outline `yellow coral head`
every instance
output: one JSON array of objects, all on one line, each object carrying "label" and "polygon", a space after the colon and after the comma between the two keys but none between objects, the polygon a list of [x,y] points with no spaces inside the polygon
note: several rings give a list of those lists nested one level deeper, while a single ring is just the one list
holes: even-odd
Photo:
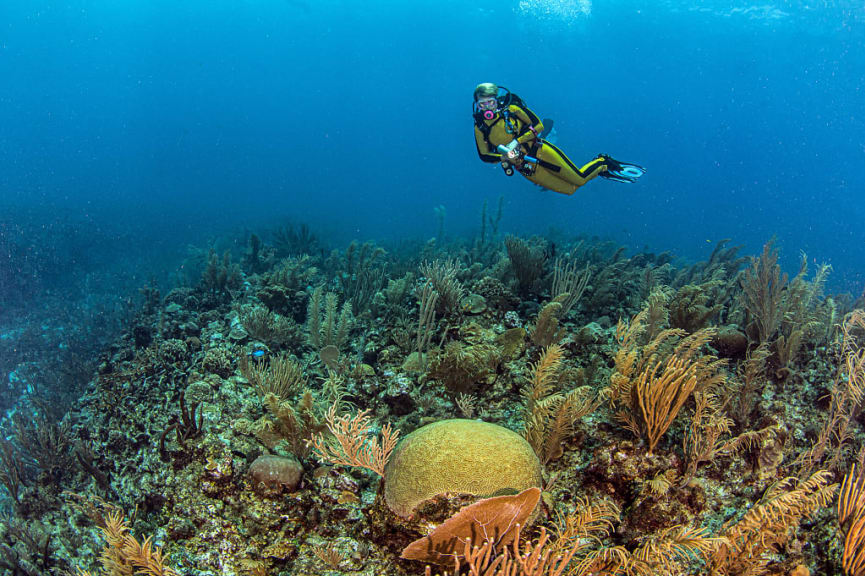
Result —
[{"label": "yellow coral head", "polygon": [[482,83],[478,84],[474,91],[474,100],[477,101],[481,98],[496,97],[498,93],[498,86],[493,83]]}]

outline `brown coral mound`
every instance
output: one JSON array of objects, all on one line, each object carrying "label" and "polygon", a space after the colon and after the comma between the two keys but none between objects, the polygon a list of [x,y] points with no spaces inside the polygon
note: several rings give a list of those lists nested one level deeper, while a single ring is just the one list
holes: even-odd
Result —
[{"label": "brown coral mound", "polygon": [[263,485],[266,489],[280,489],[284,488],[290,491],[294,490],[299,486],[303,471],[302,467],[296,459],[273,455],[261,455],[253,462],[250,468],[249,473],[256,487]]}]

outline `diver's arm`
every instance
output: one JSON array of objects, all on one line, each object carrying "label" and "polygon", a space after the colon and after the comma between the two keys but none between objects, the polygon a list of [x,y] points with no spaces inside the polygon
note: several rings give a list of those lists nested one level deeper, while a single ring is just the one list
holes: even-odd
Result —
[{"label": "diver's arm", "polygon": [[481,151],[489,148],[485,141],[482,132],[476,127],[474,128],[475,133],[476,145],[479,157],[483,162],[492,163],[497,163],[501,162],[501,154],[489,152],[490,151],[485,152]]},{"label": "diver's arm", "polygon": [[522,125],[522,130],[516,139],[521,144],[527,144],[536,138],[543,130],[543,124],[539,117],[526,107],[514,105],[510,105],[510,112],[516,116],[520,121]]}]

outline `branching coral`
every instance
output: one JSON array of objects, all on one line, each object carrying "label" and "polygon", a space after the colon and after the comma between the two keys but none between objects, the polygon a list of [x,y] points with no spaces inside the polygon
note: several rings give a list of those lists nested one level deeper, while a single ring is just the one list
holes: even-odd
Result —
[{"label": "branching coral", "polygon": [[524,436],[540,459],[545,464],[560,457],[563,453],[562,443],[569,436],[573,434],[576,423],[584,416],[594,410],[599,405],[596,396],[591,387],[583,386],[564,393],[554,391],[563,352],[560,346],[552,345],[543,352],[538,362],[533,365],[531,381],[522,389],[524,405]]},{"label": "branching coral", "polygon": [[243,425],[265,444],[272,448],[282,441],[286,441],[295,457],[304,458],[309,452],[308,440],[325,428],[325,418],[327,407],[335,404],[341,407],[345,405],[345,395],[339,375],[332,372],[322,385],[317,395],[308,387],[307,378],[300,364],[293,357],[281,356],[271,359],[269,363],[262,361],[250,361],[245,357],[239,362],[242,374],[256,391],[262,403],[269,413],[250,425]]},{"label": "branching coral", "polygon": [[[545,527],[541,528],[537,541],[521,540],[522,526],[517,523],[511,546],[497,547],[495,538],[486,538],[481,530],[475,530],[476,538],[460,538],[464,550],[455,553],[453,575],[460,574],[461,567],[468,567],[468,574],[482,576],[588,576],[597,575],[652,576],[658,574],[682,573],[676,569],[678,562],[690,562],[700,557],[709,557],[723,543],[723,539],[709,537],[704,530],[681,526],[674,526],[645,538],[639,547],[632,552],[621,546],[607,546],[602,544],[602,539],[609,535],[619,517],[619,508],[609,503],[592,504],[580,498],[577,511],[559,519],[556,538],[550,538]],[[431,576],[432,571],[428,566],[425,576]]]},{"label": "branching coral", "polygon": [[429,376],[438,380],[450,391],[458,393],[465,393],[473,391],[486,381],[489,376],[494,373],[501,360],[500,350],[494,345],[481,341],[477,341],[473,343],[465,343],[461,341],[451,341],[442,349],[433,355],[429,365]]},{"label": "branching coral", "polygon": [[724,415],[719,405],[717,397],[710,392],[696,392],[695,396],[695,409],[690,426],[683,437],[683,452],[687,462],[683,485],[695,474],[699,465],[705,462],[710,462],[718,455],[728,451],[728,443],[721,440],[722,436],[728,433],[733,425],[733,421]]},{"label": "branching coral", "polygon": [[304,458],[308,453],[307,440],[324,427],[318,410],[319,406],[310,390],[305,390],[298,399],[280,400],[275,394],[268,394],[261,400],[272,417],[263,417],[253,424],[252,430],[261,441],[272,448],[281,441],[286,441],[291,450],[292,454],[299,458]]},{"label": "branching coral", "polygon": [[384,265],[379,265],[379,258],[386,254],[385,250],[369,242],[365,242],[358,247],[358,242],[352,242],[347,249],[343,263],[345,269],[336,276],[346,301],[351,304],[353,310],[359,316],[372,312],[372,304],[374,298],[385,284],[386,278],[386,271]]},{"label": "branching coral", "polygon": [[682,287],[671,297],[669,306],[671,327],[680,328],[690,333],[694,332],[706,326],[712,318],[716,316],[723,309],[720,304],[710,304],[713,300],[711,291],[719,286],[720,282],[709,282],[699,285],[687,285]]},{"label": "branching coral", "polygon": [[546,254],[544,248],[514,236],[506,236],[505,241],[505,246],[520,292],[525,295],[529,293],[538,291],[540,281],[544,273],[544,265],[546,261]]},{"label": "branching coral", "polygon": [[353,322],[352,307],[350,302],[344,302],[342,308],[338,310],[338,296],[334,293],[324,293],[324,286],[319,286],[314,291],[309,300],[307,312],[307,326],[309,342],[317,351],[326,346],[331,345],[341,348],[346,344]]},{"label": "branching coral", "polygon": [[240,315],[240,321],[247,333],[254,339],[268,344],[272,346],[283,346],[287,344],[300,341],[300,331],[298,326],[288,317],[272,313],[264,307],[256,306],[242,309]]},{"label": "branching coral", "polygon": [[273,240],[274,246],[278,255],[283,256],[312,253],[318,242],[317,238],[311,231],[307,224],[301,224],[296,227],[292,224],[289,224],[276,230],[273,235]]},{"label": "branching coral", "polygon": [[426,370],[427,359],[430,342],[436,327],[435,318],[435,308],[439,295],[435,290],[431,282],[425,281],[418,288],[418,317],[415,342],[418,368],[422,371]]},{"label": "branching coral", "polygon": [[27,463],[23,457],[18,446],[11,441],[3,437],[0,437],[0,482],[6,490],[15,503],[20,503],[20,494],[22,489],[26,483],[27,477]]},{"label": "branching coral", "polygon": [[38,522],[26,522],[18,518],[0,514],[0,573],[7,573],[13,576],[40,576],[47,574],[64,571],[68,566],[58,557],[56,543],[53,533]]},{"label": "branching coral", "polygon": [[726,380],[722,361],[701,351],[714,334],[714,329],[703,329],[685,338],[683,330],[662,330],[643,347],[640,342],[646,332],[651,330],[652,305],[645,307],[630,323],[620,322],[616,333],[620,346],[615,358],[615,368],[606,394],[617,411],[617,418],[635,435],[645,437],[650,455],[693,392],[722,387]]},{"label": "branching coral", "polygon": [[[793,280],[789,281],[788,276],[781,273],[777,252],[770,241],[765,245],[761,257],[752,259],[752,266],[741,276],[741,302],[748,315],[747,333],[757,345],[768,344],[773,351],[778,365],[776,374],[783,378],[791,372],[793,363],[805,339],[814,334],[825,336],[828,330],[821,328],[821,320],[825,321],[827,314],[820,302],[824,285],[831,268],[828,264],[820,266],[810,283],[806,278],[808,271],[807,258],[803,255],[799,272]],[[834,317],[834,311],[829,307],[828,318]]]},{"label": "branching coral", "polygon": [[775,334],[782,320],[782,311],[780,306],[784,290],[788,282],[788,275],[782,274],[778,262],[778,252],[774,248],[772,242],[765,244],[761,256],[753,259],[750,268],[742,277],[741,282],[743,304],[750,317],[750,324],[757,343],[769,342]]},{"label": "branching coral", "polygon": [[316,455],[320,460],[333,464],[364,468],[383,477],[386,464],[397,443],[399,432],[392,429],[389,423],[382,426],[381,439],[370,440],[366,435],[371,423],[366,411],[361,411],[352,417],[337,415],[337,403],[329,409],[325,419],[330,439],[319,433],[312,438],[311,445]]},{"label": "branching coral", "polygon": [[564,308],[560,302],[554,300],[543,307],[539,313],[532,334],[532,339],[535,344],[539,346],[549,346],[561,339],[563,330],[560,327],[559,319],[564,315]]},{"label": "branching coral", "polygon": [[742,427],[747,422],[754,408],[756,401],[757,393],[762,389],[766,382],[767,360],[770,355],[767,345],[763,344],[747,352],[745,360],[740,366],[738,384],[732,397],[731,408],[731,413],[738,424]]},{"label": "branching coral", "polygon": [[164,459],[168,459],[170,454],[166,447],[166,440],[170,433],[175,432],[176,440],[183,454],[188,451],[187,442],[201,436],[204,430],[204,415],[200,409],[200,402],[193,402],[191,406],[187,405],[185,399],[185,391],[181,391],[179,397],[180,416],[172,415],[167,426],[160,436],[159,441],[159,454]]},{"label": "branching coral", "polygon": [[201,281],[201,285],[203,289],[214,295],[225,295],[231,290],[238,289],[241,283],[242,273],[239,265],[232,263],[231,254],[229,251],[225,251],[221,259],[214,249],[210,249],[207,265],[202,275]]},{"label": "branching coral", "polygon": [[865,345],[860,340],[860,335],[865,329],[865,310],[857,309],[846,316],[841,327],[842,338],[840,344],[840,354],[833,384],[830,393],[830,404],[827,417],[815,441],[807,452],[799,456],[796,463],[801,467],[800,476],[808,474],[819,466],[837,470],[844,455],[844,448],[852,439],[850,424],[865,397]]},{"label": "branching coral", "polygon": [[465,294],[465,290],[462,284],[456,277],[459,267],[459,262],[453,259],[437,260],[422,263],[419,269],[421,275],[430,282],[438,295],[437,301],[437,309],[444,315],[454,315],[460,313],[460,302]]},{"label": "branching coral", "polygon": [[841,530],[845,534],[842,564],[846,576],[860,576],[865,575],[865,474],[857,473],[855,463],[843,480],[837,504],[838,520]]},{"label": "branching coral", "polygon": [[637,400],[640,412],[624,415],[624,419],[630,430],[641,429],[647,441],[649,454],[651,455],[661,437],[670,426],[685,402],[697,387],[697,365],[686,360],[672,356],[663,365],[660,361],[649,370],[641,372],[633,383],[631,396]]},{"label": "branching coral", "polygon": [[591,276],[591,272],[588,262],[584,268],[579,269],[575,260],[565,264],[561,259],[557,259],[554,268],[551,295],[554,300],[561,298],[562,307],[561,316],[564,317],[578,303],[584,292]]},{"label": "branching coral", "polygon": [[[494,544],[485,540],[480,546],[472,544],[471,540],[466,540],[462,557],[466,560],[463,565],[468,567],[470,574],[501,576],[562,576],[577,551],[575,546],[562,555],[553,556],[551,552],[551,542],[545,528],[541,529],[540,536],[536,542],[526,542],[521,551],[520,542],[521,526],[517,525],[517,533],[512,546],[504,548],[496,554]],[[460,563],[458,559],[454,562],[454,576],[460,573]],[[433,574],[428,566],[425,573],[428,576]],[[451,573],[445,572],[443,576],[447,576]]]},{"label": "branching coral", "polygon": [[803,482],[795,478],[786,478],[771,485],[760,500],[735,522],[728,523],[720,533],[725,540],[713,555],[709,564],[712,576],[737,576],[743,574],[761,574],[770,559],[769,554],[787,541],[791,530],[821,507],[827,506],[833,498],[838,485],[830,484],[831,475],[826,471],[819,471]]},{"label": "branching coral", "polygon": [[300,364],[293,358],[286,356],[279,356],[272,359],[267,363],[260,361],[250,361],[245,355],[239,362],[242,374],[263,400],[268,394],[272,394],[282,401],[290,398],[306,387],[307,383],[306,377]]},{"label": "branching coral", "polygon": [[[130,528],[121,511],[113,509],[104,516],[100,528],[106,543],[100,558],[102,568],[99,572],[100,576],[132,576],[137,573],[146,576],[179,576],[177,572],[166,564],[159,547],[154,545],[151,537],[145,538],[143,542],[139,542],[130,532]],[[90,576],[90,572],[77,568],[77,576]]]}]

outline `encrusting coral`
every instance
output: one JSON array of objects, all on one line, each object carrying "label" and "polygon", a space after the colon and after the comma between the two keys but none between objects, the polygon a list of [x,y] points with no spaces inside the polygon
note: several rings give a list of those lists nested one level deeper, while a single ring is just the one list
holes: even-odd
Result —
[{"label": "encrusting coral", "polygon": [[524,526],[532,515],[539,501],[541,493],[540,488],[529,488],[515,495],[487,498],[463,508],[456,514],[438,526],[429,534],[413,542],[404,548],[401,554],[401,558],[445,565],[449,565],[465,558],[463,546],[467,543],[488,543],[492,547],[501,547],[506,546],[517,537],[520,526]]}]

